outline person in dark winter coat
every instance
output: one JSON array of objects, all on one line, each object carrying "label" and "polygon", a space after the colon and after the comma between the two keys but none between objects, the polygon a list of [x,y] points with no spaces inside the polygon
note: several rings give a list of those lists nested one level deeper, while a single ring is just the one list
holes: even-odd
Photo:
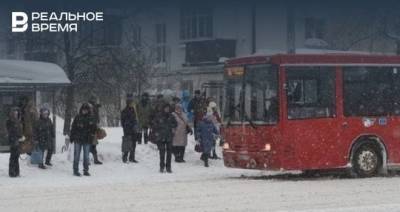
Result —
[{"label": "person in dark winter coat", "polygon": [[147,144],[149,140],[149,131],[150,119],[150,115],[152,108],[151,109],[149,94],[147,93],[143,93],[140,101],[138,105],[137,106],[137,110],[139,125],[138,139],[138,143],[141,144],[142,140],[142,136],[144,139],[144,143]]},{"label": "person in dark winter coat", "polygon": [[91,114],[91,107],[89,103],[84,103],[81,107],[78,115],[74,119],[72,124],[70,140],[74,143],[74,152],[73,171],[75,176],[82,176],[79,172],[79,166],[80,154],[83,148],[83,170],[85,176],[90,176],[89,171],[89,154],[90,148],[93,142],[97,128],[96,120],[94,118],[93,114]]},{"label": "person in dark winter coat", "polygon": [[196,130],[198,126],[199,123],[207,112],[207,107],[206,100],[204,95],[201,95],[200,90],[197,90],[196,89],[194,98],[189,102],[188,107],[188,111],[191,113],[193,113],[193,126],[195,130],[195,136],[194,134],[195,140],[198,140],[199,138],[198,133],[197,135],[198,130]]},{"label": "person in dark winter coat", "polygon": [[200,158],[204,161],[205,168],[209,166],[208,161],[208,159],[212,150],[214,146],[214,143],[215,135],[219,133],[213,122],[213,115],[211,114],[207,114],[200,122],[197,129],[198,131],[200,143],[201,147],[202,147],[203,153]]},{"label": "person in dark winter coat", "polygon": [[[97,98],[96,96],[92,96],[89,101],[90,104],[92,109],[92,114],[95,121],[96,125],[99,125],[100,121],[99,107],[100,109],[101,105],[97,102]],[[94,137],[92,144],[90,148],[90,152],[92,153],[94,160],[94,164],[101,165],[102,163],[98,158],[98,154],[97,149],[98,141],[96,137]]]},{"label": "person in dark winter coat", "polygon": [[[34,127],[34,143],[39,146],[44,156],[44,152],[47,151],[46,159],[45,160],[45,164],[48,166],[52,166],[51,161],[52,154],[54,149],[54,142],[55,136],[53,124],[49,116],[50,111],[46,108],[42,108],[40,111],[40,116]],[[45,169],[46,168],[43,163],[39,163],[39,168]]]},{"label": "person in dark winter coat", "polygon": [[129,155],[129,161],[135,163],[139,162],[135,159],[136,139],[137,139],[138,127],[137,115],[135,105],[133,100],[133,96],[129,95],[127,97],[126,103],[126,107],[122,110],[121,115],[121,122],[123,129],[124,134],[122,148],[122,160],[125,164],[126,163],[128,159],[128,153]]},{"label": "person in dark winter coat", "polygon": [[19,161],[19,142],[23,141],[24,139],[22,125],[20,118],[19,110],[16,106],[15,108],[12,108],[9,114],[9,118],[6,122],[6,126],[8,134],[8,138],[10,147],[9,171],[9,176],[12,177],[16,177],[20,176]]},{"label": "person in dark winter coat", "polygon": [[157,113],[154,118],[152,122],[152,128],[157,145],[159,150],[160,160],[160,172],[163,173],[165,169],[168,173],[172,173],[171,164],[172,145],[173,135],[173,130],[177,127],[177,123],[174,116],[171,113],[171,107],[169,104],[165,104],[162,108],[163,110]]}]

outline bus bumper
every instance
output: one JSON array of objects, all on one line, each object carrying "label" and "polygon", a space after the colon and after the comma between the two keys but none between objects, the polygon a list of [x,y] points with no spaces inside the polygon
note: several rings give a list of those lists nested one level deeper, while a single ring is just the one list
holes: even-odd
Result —
[{"label": "bus bumper", "polygon": [[249,169],[268,170],[280,170],[280,167],[277,160],[274,160],[273,153],[271,152],[262,151],[258,152],[236,151],[230,150],[224,150],[223,153],[224,160],[224,164],[226,167],[233,168]]}]

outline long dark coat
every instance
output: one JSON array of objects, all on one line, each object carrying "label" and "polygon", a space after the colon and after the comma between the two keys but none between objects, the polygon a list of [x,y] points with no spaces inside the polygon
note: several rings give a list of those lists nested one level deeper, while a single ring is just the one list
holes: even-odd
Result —
[{"label": "long dark coat", "polygon": [[174,130],[177,126],[177,122],[174,117],[171,113],[159,112],[160,113],[156,114],[152,121],[152,129],[154,134],[154,138],[157,143],[161,142],[172,143],[173,137],[173,132]]},{"label": "long dark coat", "polygon": [[53,143],[55,136],[53,124],[50,118],[48,118],[40,117],[38,121],[36,123],[34,127],[34,140],[38,142],[40,149],[44,150],[48,149],[52,149]]},{"label": "long dark coat", "polygon": [[132,136],[136,134],[137,132],[138,124],[136,114],[134,107],[130,107],[128,106],[124,108],[121,113],[121,123],[123,130],[125,136]]},{"label": "long dark coat", "polygon": [[[96,131],[97,129],[97,124],[95,119],[93,115],[89,113],[88,114],[84,114],[82,113],[83,105],[81,109],[80,108],[80,113],[74,118],[71,129],[71,137],[70,135],[71,142],[76,142],[82,144],[92,144],[94,140]],[[90,108],[87,108],[88,111],[90,111]]]}]

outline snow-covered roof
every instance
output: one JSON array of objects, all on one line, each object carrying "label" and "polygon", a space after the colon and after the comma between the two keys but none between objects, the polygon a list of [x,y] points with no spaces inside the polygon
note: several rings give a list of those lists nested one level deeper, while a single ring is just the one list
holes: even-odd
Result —
[{"label": "snow-covered roof", "polygon": [[14,85],[18,84],[27,85],[44,85],[48,84],[55,85],[63,85],[70,84],[70,81],[61,67],[57,65],[52,63],[31,61],[17,60],[0,60],[0,85]]},{"label": "snow-covered roof", "polygon": [[[348,51],[334,50],[326,49],[320,48],[322,49],[314,48],[296,48],[296,54],[334,54],[336,53],[341,54],[339,53],[348,54],[353,54],[372,55],[376,55],[378,54],[382,55],[384,54],[376,52],[356,51]],[[249,55],[245,55],[248,56],[259,56],[279,54],[287,54],[286,50],[270,49],[258,49],[256,53]],[[389,53],[386,55],[390,55]],[[242,56],[240,57],[244,57],[246,56]]]}]

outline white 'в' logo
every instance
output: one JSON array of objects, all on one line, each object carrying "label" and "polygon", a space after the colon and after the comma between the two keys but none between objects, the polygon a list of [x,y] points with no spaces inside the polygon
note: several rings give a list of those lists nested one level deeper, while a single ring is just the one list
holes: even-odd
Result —
[{"label": "white '\u0432' logo", "polygon": [[28,16],[26,13],[22,12],[12,12],[12,32],[24,32],[27,30],[28,26]]}]

